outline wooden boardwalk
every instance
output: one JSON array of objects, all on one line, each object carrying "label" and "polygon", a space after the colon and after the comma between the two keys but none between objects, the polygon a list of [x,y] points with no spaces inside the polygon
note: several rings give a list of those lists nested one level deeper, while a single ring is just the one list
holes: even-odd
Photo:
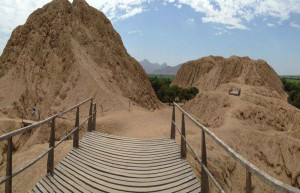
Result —
[{"label": "wooden boardwalk", "polygon": [[135,139],[113,136],[93,131],[87,133],[81,141],[78,148],[73,148],[69,153],[55,168],[53,177],[49,174],[37,183],[30,192],[201,192],[200,184],[189,164],[185,159],[181,159],[180,148],[174,140],[168,139]]},{"label": "wooden boardwalk", "polygon": [[[96,103],[93,102],[93,98],[88,98],[80,103],[62,112],[35,123],[0,136],[0,142],[7,140],[6,163],[6,175],[0,181],[0,185],[5,183],[5,193],[12,193],[13,178],[36,163],[44,157],[48,155],[46,176],[35,185],[29,192],[193,192],[210,193],[210,183],[216,187],[220,193],[226,193],[207,167],[206,136],[210,137],[212,140],[246,170],[245,193],[252,193],[253,188],[252,183],[252,175],[277,191],[283,193],[300,193],[300,189],[284,183],[267,174],[238,154],[207,128],[201,124],[174,102],[173,107],[171,126],[170,139],[135,139],[113,136],[101,133],[95,132],[97,113]],[[13,137],[30,131],[41,126],[51,123],[51,127],[49,139],[49,148],[29,163],[22,167],[13,171],[13,161],[12,157],[13,151]],[[55,135],[56,127],[55,120],[76,109],[76,116],[74,129],[59,141],[55,143]],[[185,117],[196,125],[202,134],[201,145],[201,158],[193,148],[186,138],[185,125]],[[55,148],[71,137],[73,135],[73,148],[65,158],[56,166],[54,164]],[[187,148],[201,167],[201,189],[199,181],[196,178],[189,164],[186,160]],[[79,118],[80,107],[89,103],[89,116],[80,123]],[[181,130],[175,121],[175,109],[178,109],[182,113],[181,126]],[[87,124],[89,130],[79,143],[79,130]],[[175,140],[177,130],[181,138],[180,149]],[[23,183],[27,183],[25,178]]]}]

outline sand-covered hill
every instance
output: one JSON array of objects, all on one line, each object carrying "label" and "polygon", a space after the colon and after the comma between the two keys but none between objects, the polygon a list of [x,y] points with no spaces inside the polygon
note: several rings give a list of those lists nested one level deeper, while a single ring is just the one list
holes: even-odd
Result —
[{"label": "sand-covered hill", "polygon": [[13,32],[0,59],[0,114],[9,115],[26,116],[32,107],[36,107],[41,113],[42,117],[61,111],[61,109],[72,106],[78,102],[91,96],[95,98],[95,101],[102,105],[104,111],[121,109],[127,107],[129,98],[145,108],[157,108],[160,104],[143,69],[138,62],[127,53],[120,36],[114,29],[111,23],[103,13],[90,6],[83,0],[74,0],[72,4],[67,0],[53,0],[52,2],[37,10],[30,15],[25,24],[16,28]]},{"label": "sand-covered hill", "polygon": [[[199,94],[192,100],[186,103],[184,108],[195,116],[205,125],[215,131],[218,135],[223,140],[239,153],[257,166],[278,179],[299,188],[300,184],[300,111],[289,104],[280,79],[274,70],[264,60],[253,60],[247,57],[241,57],[233,56],[228,58],[209,56],[183,64],[179,70],[172,84],[187,87],[196,86],[199,90]],[[240,179],[244,179],[244,173],[237,169],[234,161],[223,157],[215,151],[209,159],[210,165],[219,180],[228,191],[233,192],[237,192],[241,191],[235,184],[243,184]],[[237,90],[241,88],[241,96],[236,96],[229,95],[229,90]],[[267,192],[272,192],[271,189],[256,185],[256,192],[263,190]],[[225,159],[228,164],[223,164]]]}]

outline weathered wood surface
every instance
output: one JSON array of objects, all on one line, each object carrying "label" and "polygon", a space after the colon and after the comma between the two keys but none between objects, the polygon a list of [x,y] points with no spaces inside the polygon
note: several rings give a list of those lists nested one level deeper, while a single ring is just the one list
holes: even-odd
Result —
[{"label": "weathered wood surface", "polygon": [[181,152],[179,147],[174,140],[168,139],[135,139],[113,136],[93,131],[86,134],[79,144],[79,148],[75,148],[55,167],[53,176],[49,175],[45,177],[34,186],[30,192],[201,192],[200,184],[189,164],[186,160],[181,159]]}]

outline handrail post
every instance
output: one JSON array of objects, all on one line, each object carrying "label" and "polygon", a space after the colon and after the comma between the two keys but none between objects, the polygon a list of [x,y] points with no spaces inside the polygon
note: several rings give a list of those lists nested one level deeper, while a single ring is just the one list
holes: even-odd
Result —
[{"label": "handrail post", "polygon": [[186,137],[185,128],[185,127],[184,112],[183,114],[182,112],[182,123],[181,134],[182,132],[181,139],[181,158],[184,159],[186,158],[186,142],[183,137]]},{"label": "handrail post", "polygon": [[91,99],[90,108],[89,115],[90,117],[88,121],[88,131],[90,132],[94,129],[92,128],[93,126],[93,119],[92,114],[93,102],[93,98]]},{"label": "handrail post", "polygon": [[77,126],[77,130],[75,130],[73,140],[73,148],[78,148],[79,146],[79,127],[78,129],[79,125],[79,107],[77,107],[76,118],[75,125],[75,129]]},{"label": "handrail post", "polygon": [[175,139],[175,124],[174,126],[175,118],[175,105],[173,102],[173,109],[172,116],[171,131],[171,136],[170,134],[171,139]]},{"label": "handrail post", "polygon": [[204,170],[203,164],[207,169],[207,159],[206,148],[205,133],[203,129],[202,131],[202,149],[201,153],[202,155],[201,157],[202,161],[201,178],[201,187],[202,193],[209,193],[209,187],[208,176],[206,172]]},{"label": "handrail post", "polygon": [[50,174],[52,177],[54,173],[54,155],[55,139],[55,117],[53,117],[51,127],[50,137],[49,148],[53,148],[49,151],[48,156],[47,169],[47,173],[51,173]]},{"label": "handrail post", "polygon": [[11,137],[7,139],[7,156],[6,173],[6,177],[11,177],[6,181],[5,186],[5,193],[11,193],[12,191],[12,176],[11,178],[12,174],[12,149],[13,145],[12,141],[12,137]]},{"label": "handrail post", "polygon": [[246,188],[246,193],[252,193],[252,185],[251,178],[251,174],[247,168],[246,170],[246,185],[245,190]]},{"label": "handrail post", "polygon": [[93,118],[93,131],[95,131],[96,125],[96,111],[97,113],[96,107],[96,103],[94,103],[94,107]]}]

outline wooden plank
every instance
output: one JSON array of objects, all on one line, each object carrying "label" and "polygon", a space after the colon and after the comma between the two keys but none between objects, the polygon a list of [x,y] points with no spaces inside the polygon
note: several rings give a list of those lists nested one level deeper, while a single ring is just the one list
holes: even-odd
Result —
[{"label": "wooden plank", "polygon": [[108,143],[104,142],[105,143],[94,143],[83,141],[81,141],[80,144],[82,146],[88,145],[91,146],[96,146],[97,148],[106,147],[109,149],[112,149],[120,151],[125,151],[129,153],[138,153],[143,152],[141,153],[145,154],[149,153],[150,155],[152,154],[156,154],[159,152],[169,152],[180,151],[179,146],[160,147],[152,148],[151,147],[147,148],[148,147],[140,148],[133,148],[128,146],[124,146],[121,144],[116,144],[112,145]]},{"label": "wooden plank", "polygon": [[189,187],[190,185],[190,181],[196,178],[188,178],[179,180],[173,183],[165,184],[160,186],[152,187],[143,187],[135,188],[137,187],[120,186],[116,184],[114,184],[92,177],[88,175],[84,172],[78,170],[74,170],[63,165],[59,166],[75,177],[83,181],[97,189],[102,190],[109,192],[125,192],[123,191],[130,192],[147,192],[160,191],[171,192],[167,189],[172,189],[171,193],[172,192],[177,189],[181,188],[182,186],[186,186],[187,183]]},{"label": "wooden plank", "polygon": [[57,168],[55,168],[55,176],[53,177],[61,178],[59,179],[63,180],[64,183],[69,184],[69,185],[79,191],[73,191],[76,192],[90,192],[90,191],[86,189],[82,186],[81,187],[80,182],[78,182],[75,180],[71,178],[73,177],[69,178],[69,177],[64,175],[61,171],[57,170]]},{"label": "wooden plank", "polygon": [[92,150],[103,151],[107,152],[111,152],[111,154],[122,155],[126,154],[129,157],[160,157],[169,155],[177,154],[181,151],[178,150],[172,151],[164,151],[153,153],[139,153],[124,151],[123,149],[123,151],[111,149],[106,146],[98,146],[82,143],[82,148],[88,148]]},{"label": "wooden plank", "polygon": [[[141,168],[157,167],[165,165],[169,165],[171,164],[178,163],[179,160],[178,159],[168,160],[163,160],[158,162],[150,163],[134,163],[126,161],[120,160],[112,159],[105,157],[101,157],[97,159],[99,160],[115,164],[116,165],[126,166],[133,167]],[[88,156],[89,156],[89,154],[85,155]],[[84,153],[83,156],[85,156]]]},{"label": "wooden plank", "polygon": [[201,191],[200,186],[201,188],[199,181],[195,180],[193,182],[195,183],[190,186],[182,189],[177,192],[194,192],[196,189],[196,191],[200,189]]},{"label": "wooden plank", "polygon": [[48,192],[53,193],[54,191],[51,186],[49,186],[46,182],[45,183],[43,179],[38,182],[48,191]]},{"label": "wooden plank", "polygon": [[47,192],[49,192],[43,187],[42,183],[41,185],[39,181],[36,185],[39,190],[44,193]]},{"label": "wooden plank", "polygon": [[161,160],[161,159],[173,157],[176,158],[181,156],[176,153],[174,153],[169,155],[151,156],[142,156],[126,154],[126,152],[121,153],[109,151],[104,148],[100,149],[94,149],[90,147],[85,145],[86,146],[79,147],[79,150],[82,150],[87,151],[91,153],[93,153],[99,156],[99,155],[103,155],[117,158],[129,160],[146,161],[150,159],[153,160]]},{"label": "wooden plank", "polygon": [[174,140],[166,139],[167,140],[163,139],[153,141],[149,140],[150,141],[144,140],[138,140],[140,141],[130,140],[130,138],[126,139],[128,140],[118,139],[112,138],[115,136],[109,137],[104,136],[100,133],[101,134],[93,134],[87,133],[84,137],[84,138],[95,139],[103,139],[109,141],[113,141],[121,143],[128,143],[138,145],[144,145],[142,144],[152,145],[167,144],[171,144],[175,142]]},{"label": "wooden plank", "polygon": [[46,183],[52,188],[54,192],[61,192],[47,177],[47,176],[42,179],[45,183]]},{"label": "wooden plank", "polygon": [[120,173],[115,173],[110,170],[107,170],[100,168],[95,169],[95,168],[88,164],[86,164],[83,162],[78,161],[74,159],[73,160],[65,159],[64,160],[62,163],[66,162],[70,164],[71,165],[75,165],[77,167],[81,167],[87,170],[95,173],[101,175],[105,176],[108,178],[114,179],[122,181],[133,182],[145,183],[160,182],[164,183],[164,181],[171,179],[173,179],[180,176],[184,176],[194,171],[190,168],[179,168],[182,170],[178,170],[174,172],[171,174],[159,177],[147,178],[146,178],[143,176],[138,176],[140,177],[134,176],[136,177],[128,176],[124,176]]},{"label": "wooden plank", "polygon": [[186,163],[188,162],[183,162],[177,166],[170,167],[164,170],[164,173],[158,173],[154,171],[147,172],[143,171],[126,170],[118,168],[114,166],[108,166],[105,164],[99,163],[92,160],[81,158],[77,158],[75,159],[80,159],[86,163],[86,164],[90,164],[90,166],[94,166],[95,169],[99,168],[103,168],[122,174],[126,176],[130,176],[130,175],[134,176],[143,177],[157,177],[167,175],[174,172],[174,170],[179,169],[177,168],[185,167],[185,166],[189,167],[190,166]]},{"label": "wooden plank", "polygon": [[70,184],[68,183],[57,175],[58,171],[57,173],[55,169],[55,175],[53,176],[53,180],[54,179],[59,183],[70,191],[73,192],[84,192],[79,190],[81,189],[77,189]]},{"label": "wooden plank", "polygon": [[75,168],[72,170],[76,171],[80,171],[86,173],[86,174],[95,178],[115,184],[126,186],[139,187],[153,187],[171,183],[183,179],[191,177],[195,177],[193,171],[191,171],[182,175],[172,176],[174,177],[163,181],[150,182],[146,182],[142,183],[141,182],[137,183],[136,181],[127,181],[126,178],[117,178],[107,175],[104,173],[95,171],[90,168],[83,165],[84,164],[78,165],[80,164],[73,163],[70,161],[63,161],[62,164],[67,167],[70,168]]},{"label": "wooden plank", "polygon": [[85,136],[83,139],[83,140],[98,141],[100,140],[108,142],[115,144],[118,144],[129,145],[133,147],[135,147],[142,148],[146,146],[147,147],[152,147],[154,148],[158,146],[169,146],[176,145],[176,142],[174,141],[161,141],[150,143],[144,143],[140,142],[138,143],[127,141],[120,140],[116,140],[108,138],[103,137],[89,136]]},{"label": "wooden plank", "polygon": [[93,145],[98,146],[104,145],[113,149],[125,150],[129,152],[136,152],[153,153],[163,151],[179,150],[178,145],[174,144],[172,144],[168,146],[152,146],[154,147],[148,146],[141,146],[143,147],[129,145],[125,145],[122,143],[116,143],[99,140],[92,141],[84,139],[85,140],[81,140],[81,143],[85,144],[89,144]]},{"label": "wooden plank", "polygon": [[141,138],[132,138],[120,136],[112,135],[107,134],[99,132],[91,132],[86,134],[91,135],[95,135],[104,137],[118,140],[120,139],[125,140],[141,142],[147,142],[160,141],[164,140],[162,141],[170,141],[170,139],[168,138],[150,138],[152,139],[144,138],[145,139]]},{"label": "wooden plank", "polygon": [[128,180],[131,178],[138,179],[141,181],[149,180],[150,181],[158,181],[164,179],[166,179],[172,177],[176,174],[181,172],[185,173],[186,172],[192,171],[189,165],[188,164],[184,165],[179,165],[181,166],[177,168],[164,173],[165,174],[158,174],[146,175],[132,174],[127,172],[123,172],[120,170],[116,170],[113,168],[107,167],[100,165],[95,164],[92,162],[88,162],[79,158],[73,158],[72,161],[81,163],[89,167],[94,169],[95,171],[99,171],[105,173],[111,174],[117,176],[125,177],[129,179]]},{"label": "wooden plank", "polygon": [[69,179],[76,184],[84,189],[86,190],[83,192],[97,192],[97,190],[96,189],[92,187],[88,184],[80,180],[79,180],[75,177],[67,172],[59,166],[56,166],[56,171],[58,171],[57,175],[59,175],[61,177],[65,177]]},{"label": "wooden plank", "polygon": [[[79,174],[74,171],[73,170],[66,167],[61,164],[57,167],[57,170],[61,170],[64,175],[68,176],[75,181],[79,182],[79,181],[81,182],[80,185],[92,192],[116,192],[112,190],[114,189],[108,188],[104,186],[100,183],[98,183],[100,184],[93,182],[97,180],[93,179],[91,180],[84,177],[83,173]],[[124,191],[119,191],[122,192]]]},{"label": "wooden plank", "polygon": [[70,192],[72,191],[70,191],[63,186],[58,182],[51,176],[48,175],[44,178],[48,178],[46,179],[49,180],[49,184],[50,183],[56,187],[62,192],[66,193]]},{"label": "wooden plank", "polygon": [[89,158],[93,159],[97,161],[112,163],[118,165],[122,165],[126,164],[127,166],[134,165],[141,166],[145,165],[146,166],[151,164],[156,165],[164,165],[165,162],[172,162],[179,161],[179,158],[170,158],[158,160],[153,160],[155,161],[150,160],[144,161],[128,160],[124,160],[116,158],[114,158],[106,156],[98,156],[86,151],[82,151],[81,150],[77,151],[74,151],[70,152],[70,155],[78,156],[78,157],[82,156],[85,158],[89,159]]},{"label": "wooden plank", "polygon": [[108,166],[125,170],[140,172],[142,172],[146,173],[150,172],[152,173],[157,171],[155,170],[167,169],[165,168],[176,167],[178,165],[182,165],[180,164],[185,163],[184,160],[177,160],[179,161],[172,164],[155,167],[144,168],[140,168],[132,167],[124,165],[116,165],[116,164],[112,162],[113,163],[103,161],[96,158],[96,157],[94,158],[89,155],[84,156],[86,157],[80,156],[77,157],[79,158],[88,161],[93,162],[98,164],[102,164]]},{"label": "wooden plank", "polygon": [[201,187],[198,188],[192,191],[189,192],[191,193],[201,193]]},{"label": "wooden plank", "polygon": [[[70,152],[70,153],[77,152],[93,157],[97,159],[107,159],[118,160],[121,162],[135,163],[138,164],[155,163],[169,160],[173,160],[181,158],[180,157],[180,155],[176,154],[168,156],[164,159],[163,157],[156,159],[152,157],[148,158],[132,158],[119,156],[113,155],[103,152],[97,152],[82,148],[75,151]],[[123,157],[123,162],[122,160]]]},{"label": "wooden plank", "polygon": [[41,192],[35,185],[32,190],[34,193],[40,193]]},{"label": "wooden plank", "polygon": [[[95,163],[103,164],[109,166],[119,168],[128,168],[135,167],[136,162],[117,162],[113,159],[106,159],[108,158],[104,156],[98,157],[97,155],[93,155],[85,151],[79,152],[81,151],[75,151],[78,153],[70,152],[70,154],[79,158],[84,158],[84,160],[88,161],[92,161]],[[177,162],[173,162],[168,165],[168,167],[185,162],[185,160],[179,160],[178,158],[176,159],[172,159],[176,161],[177,159]],[[140,165],[145,164],[151,164],[151,162],[139,162],[138,164]],[[154,166],[151,167],[158,167],[162,166],[162,167],[166,164],[161,164],[163,165]],[[140,167],[140,170],[144,170],[143,167]],[[163,159],[159,161],[161,162],[165,162]],[[131,165],[126,164],[128,163],[131,163]],[[158,163],[160,162],[155,162]],[[119,163],[121,164],[116,164]]]}]

